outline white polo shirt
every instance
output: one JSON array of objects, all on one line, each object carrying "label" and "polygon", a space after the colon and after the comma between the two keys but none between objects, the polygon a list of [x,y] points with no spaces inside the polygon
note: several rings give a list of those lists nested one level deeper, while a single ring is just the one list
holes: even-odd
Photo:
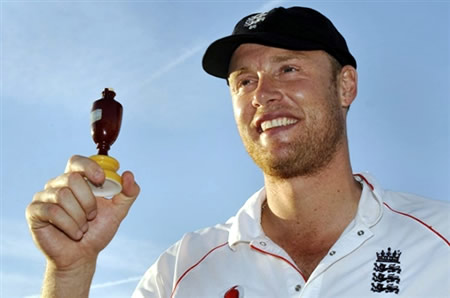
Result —
[{"label": "white polo shirt", "polygon": [[354,177],[364,185],[356,216],[317,267],[306,282],[301,271],[287,253],[265,235],[260,224],[261,206],[266,196],[263,188],[249,199],[236,215],[223,224],[186,234],[183,238],[161,255],[155,264],[146,272],[132,297],[223,297],[227,298],[248,297],[347,297],[450,297],[450,226],[449,221],[450,203],[425,199],[413,195],[382,190],[368,174],[358,175]]}]

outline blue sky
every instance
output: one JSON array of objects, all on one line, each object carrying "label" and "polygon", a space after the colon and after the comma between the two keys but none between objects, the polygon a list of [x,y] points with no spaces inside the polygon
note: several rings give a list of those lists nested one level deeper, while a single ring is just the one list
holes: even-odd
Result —
[{"label": "blue sky", "polygon": [[1,1],[1,297],[32,297],[39,293],[45,262],[31,241],[24,218],[24,211],[34,193],[42,189],[46,181],[62,172],[69,157],[74,154],[91,155],[96,153],[90,134],[89,112],[93,101],[99,98],[104,87],[113,87],[124,108],[122,131],[109,153],[121,162],[121,170],[132,169],[143,191],[112,242],[101,255],[90,297],[129,297],[138,279],[162,251],[187,232],[224,221],[236,212],[247,198],[263,185],[262,175],[243,149],[233,119],[228,90],[224,81],[206,75],[201,68],[201,56],[210,42],[231,32],[236,22],[245,15],[279,6],[303,5],[317,9],[329,17],[345,37],[352,52],[358,62],[359,94],[349,113],[348,128],[354,172],[370,171],[385,188],[410,192],[441,200],[450,200],[449,120],[450,80],[450,3],[446,1],[109,1]]}]

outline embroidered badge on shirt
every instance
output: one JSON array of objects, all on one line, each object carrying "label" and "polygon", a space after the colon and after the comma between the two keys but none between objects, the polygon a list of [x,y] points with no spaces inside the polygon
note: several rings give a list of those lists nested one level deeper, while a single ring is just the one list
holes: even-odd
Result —
[{"label": "embroidered badge on shirt", "polygon": [[374,264],[371,287],[371,291],[378,293],[384,292],[387,293],[393,293],[398,294],[400,290],[399,288],[400,280],[401,267],[400,266],[400,260],[401,251],[397,250],[391,251],[391,247],[388,247],[387,251],[382,250],[381,252],[376,252],[376,261]]},{"label": "embroidered badge on shirt", "polygon": [[243,292],[243,288],[240,286],[237,285],[231,288],[224,294],[224,298],[240,298],[244,297]]},{"label": "embroidered badge on shirt", "polygon": [[260,13],[256,15],[249,17],[246,21],[244,25],[244,27],[248,27],[250,30],[256,28],[258,24],[259,23],[265,20],[267,13],[268,12],[263,12],[265,13]]}]

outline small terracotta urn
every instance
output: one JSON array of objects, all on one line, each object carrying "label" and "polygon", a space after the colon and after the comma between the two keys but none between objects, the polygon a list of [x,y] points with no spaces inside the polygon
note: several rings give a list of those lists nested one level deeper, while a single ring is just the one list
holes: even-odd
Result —
[{"label": "small terracotta urn", "polygon": [[94,141],[97,144],[98,154],[90,157],[102,167],[105,173],[105,181],[103,185],[97,186],[89,182],[90,185],[95,196],[107,197],[111,197],[121,192],[122,188],[121,177],[116,171],[120,168],[119,162],[115,158],[108,156],[108,152],[111,146],[118,137],[121,125],[123,108],[121,104],[117,101],[114,98],[116,94],[112,88],[105,88],[102,94],[102,98],[95,101],[93,104],[91,111],[91,134]]}]

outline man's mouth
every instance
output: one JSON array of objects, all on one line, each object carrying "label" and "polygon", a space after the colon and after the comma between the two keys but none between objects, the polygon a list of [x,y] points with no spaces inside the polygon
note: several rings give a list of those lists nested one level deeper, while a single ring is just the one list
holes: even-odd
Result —
[{"label": "man's mouth", "polygon": [[296,119],[284,117],[280,117],[282,118],[276,118],[271,120],[263,121],[261,124],[261,132],[263,132],[272,128],[280,127],[290,125],[298,122],[298,120]]}]

